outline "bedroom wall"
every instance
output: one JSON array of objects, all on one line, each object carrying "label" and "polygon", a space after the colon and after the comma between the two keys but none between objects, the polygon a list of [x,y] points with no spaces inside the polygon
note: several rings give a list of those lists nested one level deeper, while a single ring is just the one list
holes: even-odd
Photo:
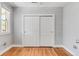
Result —
[{"label": "bedroom wall", "polygon": [[[11,12],[10,17],[10,23],[11,27],[10,25],[11,33],[1,34],[0,32],[0,52],[2,52],[3,51],[13,43],[13,38],[12,40],[13,35],[12,37],[13,33],[12,35],[13,31],[12,29],[13,23],[12,24],[13,20],[13,10],[9,4],[5,3],[0,3],[0,7],[2,7],[7,9]],[[6,43],[5,47],[4,44],[4,43]]]},{"label": "bedroom wall", "polygon": [[[76,43],[76,40],[79,41],[79,3],[75,2],[73,3],[71,3],[64,7],[63,12],[63,42],[64,46],[68,49],[73,53],[75,54],[73,55],[79,55],[79,44]],[[76,45],[77,48],[75,48]]]},{"label": "bedroom wall", "polygon": [[18,8],[14,8],[14,34],[15,40],[15,44],[17,44],[21,45],[22,43],[22,25],[23,15],[26,14],[55,14],[56,15],[55,17],[56,25],[55,23],[56,27],[55,29],[56,29],[55,33],[56,31],[55,44],[58,45],[62,45],[62,16],[63,8],[62,7],[58,8],[48,7],[26,7],[24,8],[20,7]]}]

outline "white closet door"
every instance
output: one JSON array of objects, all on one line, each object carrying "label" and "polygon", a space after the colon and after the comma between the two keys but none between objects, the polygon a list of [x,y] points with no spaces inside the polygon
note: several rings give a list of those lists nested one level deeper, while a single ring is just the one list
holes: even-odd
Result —
[{"label": "white closet door", "polygon": [[40,18],[40,46],[53,46],[54,42],[54,17],[49,16],[45,17],[47,16],[43,16],[41,17]]},{"label": "white closet door", "polygon": [[24,18],[24,35],[23,44],[27,46],[38,46],[39,44],[39,17],[35,16],[27,16],[25,17]]}]

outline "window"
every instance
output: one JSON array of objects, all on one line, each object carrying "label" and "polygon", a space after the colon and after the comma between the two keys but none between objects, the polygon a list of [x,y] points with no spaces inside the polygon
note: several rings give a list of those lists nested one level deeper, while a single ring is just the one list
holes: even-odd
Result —
[{"label": "window", "polygon": [[10,28],[9,24],[10,25],[9,23],[11,22],[9,22],[10,20],[10,12],[3,8],[1,8],[1,13],[0,26],[0,31],[3,32],[9,32]]}]

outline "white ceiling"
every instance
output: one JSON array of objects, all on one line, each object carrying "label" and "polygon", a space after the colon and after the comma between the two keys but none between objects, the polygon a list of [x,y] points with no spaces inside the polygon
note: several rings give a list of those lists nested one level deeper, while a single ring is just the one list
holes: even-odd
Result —
[{"label": "white ceiling", "polygon": [[34,2],[36,3],[28,2],[7,2],[13,7],[63,7],[67,4],[70,2]]}]

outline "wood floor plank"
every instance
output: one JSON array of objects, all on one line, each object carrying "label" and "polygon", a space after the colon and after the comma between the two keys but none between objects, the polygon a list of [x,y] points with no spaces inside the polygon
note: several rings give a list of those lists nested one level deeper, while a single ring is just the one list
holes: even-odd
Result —
[{"label": "wood floor plank", "polygon": [[71,54],[63,48],[56,48],[42,47],[35,47],[37,48],[33,47],[28,47],[30,48],[26,47],[21,47],[23,48],[19,47],[20,48],[17,47],[13,47],[15,48],[12,48],[8,51],[3,54],[2,56],[72,56],[72,54]]},{"label": "wood floor plank", "polygon": [[59,56],[71,56],[71,54],[63,48],[54,48],[54,50],[58,55]]},{"label": "wood floor plank", "polygon": [[11,48],[11,49],[2,55],[6,56],[10,56],[14,53],[13,52],[17,50],[17,48]]},{"label": "wood floor plank", "polygon": [[51,56],[58,56],[56,52],[55,53],[54,48],[50,48],[49,52],[51,53]]}]

